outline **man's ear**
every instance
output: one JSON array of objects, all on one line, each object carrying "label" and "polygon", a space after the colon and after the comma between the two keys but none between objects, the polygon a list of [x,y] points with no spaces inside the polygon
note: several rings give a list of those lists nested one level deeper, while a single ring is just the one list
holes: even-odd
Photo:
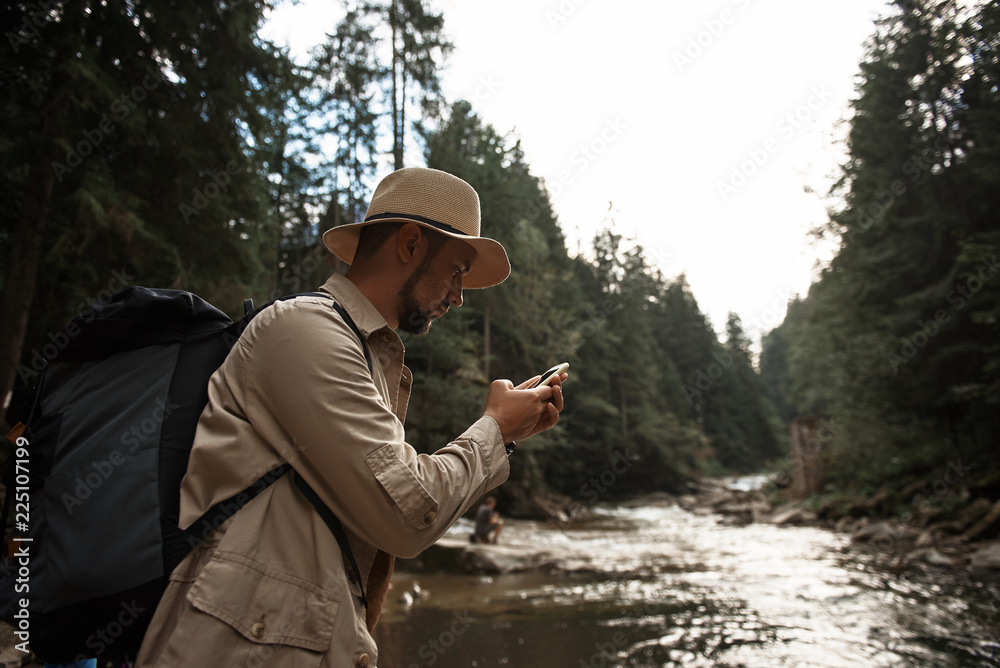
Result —
[{"label": "man's ear", "polygon": [[397,251],[400,261],[404,264],[409,264],[419,254],[421,247],[426,245],[425,236],[420,226],[414,223],[406,223],[400,228],[397,239]]}]

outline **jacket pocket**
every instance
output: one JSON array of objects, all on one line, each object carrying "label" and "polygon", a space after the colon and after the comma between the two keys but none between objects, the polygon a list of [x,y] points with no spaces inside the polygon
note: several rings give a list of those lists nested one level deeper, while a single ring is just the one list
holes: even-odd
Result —
[{"label": "jacket pocket", "polygon": [[261,650],[275,653],[273,659],[282,665],[318,665],[323,653],[330,648],[334,622],[340,601],[333,593],[314,584],[233,553],[216,552],[197,579],[188,594],[188,600],[193,607],[227,624],[252,644],[272,646]]},{"label": "jacket pocket", "polygon": [[397,457],[392,444],[388,444],[366,456],[366,462],[370,470],[400,510],[418,530],[430,525],[435,519],[439,504],[419,481],[411,469]]}]

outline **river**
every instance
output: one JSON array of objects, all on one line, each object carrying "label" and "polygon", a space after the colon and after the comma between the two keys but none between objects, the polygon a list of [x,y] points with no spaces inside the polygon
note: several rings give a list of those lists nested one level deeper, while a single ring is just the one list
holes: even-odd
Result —
[{"label": "river", "polygon": [[[890,556],[847,549],[847,536],[816,528],[766,525],[728,526],[718,516],[694,514],[673,505],[644,507],[596,507],[594,520],[562,528],[525,521],[507,521],[500,541],[528,552],[553,548],[566,556],[557,572],[526,572],[494,576],[397,574],[376,637],[380,647],[380,668],[511,666],[517,668],[705,667],[746,668],[785,666],[828,668],[908,666],[952,668],[1000,665],[1000,579],[971,580],[967,575],[894,569]],[[408,605],[398,599],[416,584],[424,594]],[[455,537],[467,536],[471,526],[463,520],[451,532]]]}]

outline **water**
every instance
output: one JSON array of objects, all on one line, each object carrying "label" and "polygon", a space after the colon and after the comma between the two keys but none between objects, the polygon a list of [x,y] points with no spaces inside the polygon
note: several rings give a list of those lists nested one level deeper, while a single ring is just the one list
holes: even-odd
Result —
[{"label": "water", "polygon": [[[497,576],[397,574],[377,634],[381,668],[512,666],[517,668],[704,667],[756,667],[793,666],[828,668],[900,666],[956,668],[1000,665],[1000,584],[996,579],[975,582],[960,574],[896,572],[889,556],[844,550],[847,537],[820,529],[753,524],[745,527],[724,526],[716,516],[699,516],[676,507],[599,509],[597,520],[560,529],[550,525],[508,521],[500,541],[529,553],[550,552],[559,566],[551,572],[524,572]],[[410,606],[398,602],[397,598],[416,583],[427,593]],[[452,532],[460,538],[468,534],[469,526],[461,523]]]}]

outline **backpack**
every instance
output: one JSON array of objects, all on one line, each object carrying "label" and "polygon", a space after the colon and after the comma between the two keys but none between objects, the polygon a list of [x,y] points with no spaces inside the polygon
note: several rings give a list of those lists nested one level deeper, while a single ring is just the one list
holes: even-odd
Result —
[{"label": "backpack", "polygon": [[[3,512],[4,538],[11,508],[14,512],[14,532],[0,566],[0,616],[13,625],[19,648],[52,663],[135,654],[173,570],[202,539],[292,468],[287,462],[269,471],[246,490],[212,507],[186,531],[179,528],[180,483],[185,474],[198,420],[208,400],[208,382],[253,317],[270,304],[254,311],[250,300],[245,301],[245,316],[236,322],[194,294],[176,290],[130,287],[93,306],[66,326],[62,349],[49,361],[38,381],[24,432],[14,436],[15,450],[6,462],[4,477],[7,492]],[[345,553],[360,584],[360,573],[340,522],[300,476],[294,482],[322,516]],[[370,370],[370,356],[357,326],[339,303],[332,304],[359,338]]]}]

